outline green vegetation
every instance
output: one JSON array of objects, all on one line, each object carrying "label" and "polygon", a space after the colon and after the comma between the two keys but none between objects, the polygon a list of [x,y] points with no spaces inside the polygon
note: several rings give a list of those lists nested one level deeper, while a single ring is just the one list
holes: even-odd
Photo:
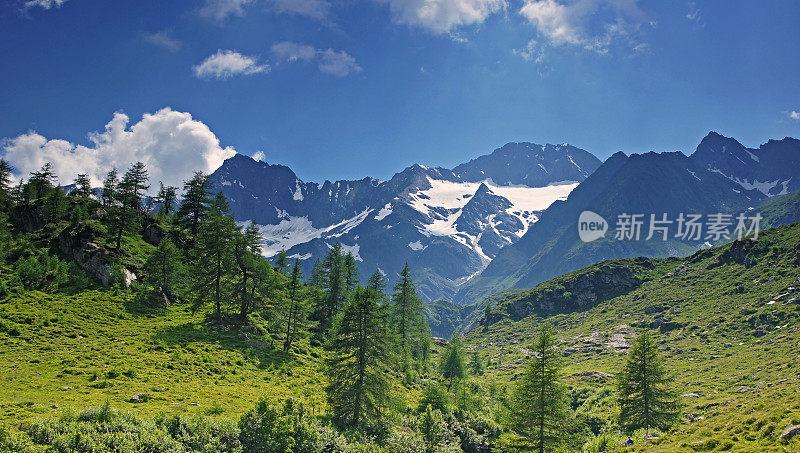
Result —
[{"label": "green vegetation", "polygon": [[[145,199],[147,169],[137,164],[123,174],[110,173],[101,190],[93,191],[79,174],[73,190],[65,195],[47,165],[16,186],[10,188],[7,163],[0,161],[0,388],[0,451],[303,451],[470,452],[542,450],[589,451],[792,451],[800,449],[800,437],[779,439],[785,428],[800,424],[798,355],[800,307],[800,223],[763,232],[757,241],[745,239],[681,259],[634,259],[605,261],[527,289],[498,293],[473,310],[460,308],[445,318],[467,320],[449,342],[430,336],[410,268],[404,268],[387,295],[387,280],[376,270],[362,287],[355,259],[336,243],[304,282],[298,262],[281,253],[272,264],[261,257],[258,228],[235,224],[221,195],[211,195],[203,174],[195,174],[178,198],[177,189],[161,186],[155,199]],[[634,446],[622,446],[629,434]]]}]

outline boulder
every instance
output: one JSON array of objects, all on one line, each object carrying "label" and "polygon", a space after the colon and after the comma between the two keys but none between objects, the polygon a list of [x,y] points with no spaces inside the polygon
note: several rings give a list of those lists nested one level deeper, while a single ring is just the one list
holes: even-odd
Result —
[{"label": "boulder", "polygon": [[744,393],[748,392],[752,390],[750,387],[745,386],[741,386],[735,391],[739,393]]},{"label": "boulder", "polygon": [[140,403],[147,402],[150,398],[149,394],[145,394],[141,393],[132,396],[129,401],[132,403]]},{"label": "boulder", "polygon": [[699,398],[700,396],[699,394],[695,393],[687,393],[680,396],[687,398]]},{"label": "boulder", "polygon": [[799,434],[800,434],[800,425],[796,425],[788,428],[781,434],[780,439],[786,441],[790,440],[795,436]]}]

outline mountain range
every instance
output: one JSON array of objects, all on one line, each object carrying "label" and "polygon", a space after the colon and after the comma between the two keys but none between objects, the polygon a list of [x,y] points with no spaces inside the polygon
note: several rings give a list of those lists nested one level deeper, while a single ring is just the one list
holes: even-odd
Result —
[{"label": "mountain range", "polygon": [[514,142],[451,169],[412,165],[385,182],[374,178],[318,183],[302,181],[289,167],[261,162],[242,155],[233,156],[209,177],[213,187],[226,193],[236,220],[258,224],[264,237],[264,254],[270,258],[282,250],[303,261],[306,273],[336,241],[356,257],[363,279],[376,269],[393,278],[406,262],[414,269],[420,295],[429,302],[444,298],[463,305],[476,303],[488,295],[511,288],[528,288],[551,278],[606,259],[646,256],[654,257],[685,256],[714,243],[704,236],[689,240],[672,236],[645,240],[629,241],[615,240],[613,231],[598,241],[582,242],[576,227],[582,211],[593,211],[612,225],[621,213],[662,214],[673,220],[682,214],[748,213],[767,199],[800,189],[800,141],[793,138],[770,140],[756,149],[747,148],[734,139],[710,131],[690,156],[679,152],[632,154],[616,153],[603,162],[590,153],[570,145],[540,145]]},{"label": "mountain range", "polygon": [[481,271],[505,247],[519,240],[554,201],[563,199],[602,164],[594,155],[570,145],[537,145],[529,143],[509,143],[489,154],[449,169],[413,165],[396,174],[388,181],[366,178],[354,181],[326,181],[322,184],[302,181],[289,167],[261,162],[239,154],[227,160],[208,178],[215,190],[221,190],[229,200],[233,214],[239,222],[252,222],[259,225],[264,238],[264,254],[270,258],[284,249],[292,258],[302,259],[307,276],[315,260],[320,259],[335,242],[354,255],[364,279],[376,269],[393,279],[406,262],[414,269],[419,293],[427,301],[452,298],[459,286]]}]

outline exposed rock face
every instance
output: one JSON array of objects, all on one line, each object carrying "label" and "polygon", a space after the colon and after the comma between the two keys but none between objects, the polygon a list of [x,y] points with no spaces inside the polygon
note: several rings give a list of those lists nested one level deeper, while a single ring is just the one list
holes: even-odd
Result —
[{"label": "exposed rock face", "polygon": [[79,233],[74,235],[69,231],[63,231],[58,238],[58,246],[60,251],[65,255],[73,259],[79,266],[99,279],[104,286],[108,286],[110,280],[112,268],[109,262],[109,257],[110,253],[105,249],[92,242],[89,242],[87,236]]},{"label": "exposed rock face", "polygon": [[639,286],[642,281],[637,271],[653,268],[649,260],[643,259],[636,262],[636,266],[626,266],[614,261],[606,263],[544,283],[519,296],[512,297],[507,307],[507,312],[512,319],[521,319],[536,311],[567,311],[592,305],[598,302],[627,292]]},{"label": "exposed rock face", "polygon": [[26,206],[15,206],[11,211],[11,221],[24,232],[29,233],[41,229],[46,223],[42,213],[43,209],[41,203],[35,203],[37,204]]}]

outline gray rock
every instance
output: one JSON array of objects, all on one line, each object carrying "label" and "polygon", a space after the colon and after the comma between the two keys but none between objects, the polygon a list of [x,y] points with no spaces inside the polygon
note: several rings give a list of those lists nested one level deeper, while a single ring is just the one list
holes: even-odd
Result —
[{"label": "gray rock", "polygon": [[739,393],[743,393],[748,392],[752,390],[750,387],[744,386],[740,386],[736,391]]},{"label": "gray rock", "polygon": [[687,398],[699,398],[700,396],[699,394],[695,393],[687,393],[680,396]]},{"label": "gray rock", "polygon": [[791,439],[795,436],[799,434],[800,434],[800,425],[796,425],[788,428],[781,434],[780,439],[783,440],[787,441]]},{"label": "gray rock", "polygon": [[147,402],[150,398],[149,394],[144,394],[140,393],[132,396],[129,401],[132,403],[140,403]]}]

